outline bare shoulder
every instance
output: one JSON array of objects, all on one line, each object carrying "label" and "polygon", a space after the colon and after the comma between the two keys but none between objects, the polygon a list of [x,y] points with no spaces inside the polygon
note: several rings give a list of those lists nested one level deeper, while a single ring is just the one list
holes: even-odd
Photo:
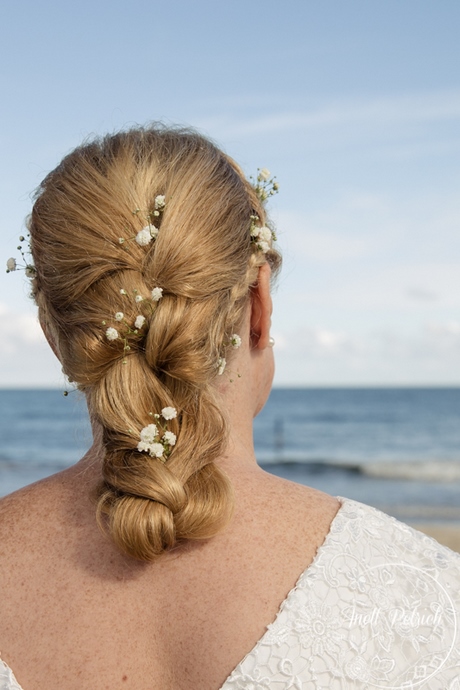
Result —
[{"label": "bare shoulder", "polygon": [[311,519],[315,516],[322,519],[329,520],[333,519],[340,507],[340,502],[336,497],[311,487],[278,477],[267,472],[262,472],[261,483],[265,488],[266,499],[271,503],[275,501],[284,514],[296,516],[296,523],[301,516],[307,516]]},{"label": "bare shoulder", "polygon": [[58,474],[50,478],[25,487],[5,497],[0,500],[0,585],[5,583],[5,578],[14,577],[16,568],[26,569],[46,549],[51,550],[51,545],[56,542],[56,537],[62,530],[62,523],[59,516],[62,511],[62,500],[64,493],[63,483]]},{"label": "bare shoulder", "polygon": [[337,498],[313,488],[280,478],[261,470],[256,474],[252,475],[251,480],[240,486],[240,504],[241,530],[248,534],[255,534],[257,542],[264,544],[269,533],[271,553],[279,552],[279,558],[293,563],[292,567],[294,571],[299,565],[312,559],[329,532],[331,524],[341,506]]}]

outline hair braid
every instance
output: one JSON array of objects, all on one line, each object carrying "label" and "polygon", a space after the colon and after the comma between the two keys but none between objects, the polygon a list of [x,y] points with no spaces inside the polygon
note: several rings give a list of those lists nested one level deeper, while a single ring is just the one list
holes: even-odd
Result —
[{"label": "hair braid", "polygon": [[[229,518],[232,508],[232,489],[228,479],[214,462],[225,449],[228,427],[217,400],[213,383],[219,357],[242,321],[259,265],[267,260],[276,268],[280,261],[276,251],[254,253],[249,233],[249,218],[255,212],[264,222],[264,211],[254,191],[234,162],[196,132],[159,127],[128,131],[86,144],[72,153],[42,182],[30,221],[31,243],[37,271],[34,291],[41,315],[55,338],[66,373],[86,393],[90,412],[102,427],[105,452],[101,482],[97,492],[97,513],[100,524],[106,528],[122,551],[142,560],[151,560],[184,539],[204,539],[218,532]],[[178,439],[164,463],[137,449],[141,430],[152,422],[152,416],[169,406],[177,409],[178,416],[167,424]],[[155,240],[145,248],[132,239],[150,219],[161,227]],[[119,328],[123,336],[109,342],[104,330],[118,312],[123,313]],[[154,215],[156,195],[162,195],[168,200],[160,218]],[[163,291],[161,301],[153,302],[151,291],[156,287]],[[134,327],[140,315],[142,327]]]}]

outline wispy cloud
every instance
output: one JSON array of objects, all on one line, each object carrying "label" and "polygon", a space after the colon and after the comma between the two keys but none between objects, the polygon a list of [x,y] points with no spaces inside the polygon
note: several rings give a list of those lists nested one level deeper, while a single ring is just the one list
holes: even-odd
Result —
[{"label": "wispy cloud", "polygon": [[0,386],[23,386],[27,387],[40,386],[65,386],[65,382],[60,365],[47,344],[35,315],[25,312],[16,312],[0,303]]},{"label": "wispy cloud", "polygon": [[232,137],[243,137],[272,134],[280,131],[305,130],[323,128],[330,128],[347,125],[383,125],[387,127],[396,124],[412,123],[443,122],[460,119],[460,90],[432,91],[372,98],[337,101],[314,108],[308,104],[301,108],[239,118],[237,113],[233,113],[231,117],[220,117],[202,118],[199,124],[209,131],[217,131],[219,136]]},{"label": "wispy cloud", "polygon": [[405,333],[389,328],[370,331],[360,335],[351,331],[324,328],[317,326],[286,332],[275,333],[277,362],[277,384],[282,385],[295,385],[300,381],[307,384],[360,383],[392,384],[405,383],[460,384],[460,321],[424,323],[416,332]]}]

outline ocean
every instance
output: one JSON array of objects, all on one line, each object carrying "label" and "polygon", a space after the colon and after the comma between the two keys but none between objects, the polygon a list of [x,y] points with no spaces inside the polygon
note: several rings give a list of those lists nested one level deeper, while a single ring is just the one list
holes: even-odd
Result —
[{"label": "ocean", "polygon": [[[352,388],[284,389],[278,388],[273,390],[265,407],[254,422],[254,442],[259,463],[274,474],[309,485],[334,495],[345,496],[376,506],[402,520],[460,521],[460,388]],[[77,391],[65,397],[57,390],[22,390],[0,390],[0,495],[4,495],[69,466],[80,458],[91,444],[91,433],[84,399]]]}]

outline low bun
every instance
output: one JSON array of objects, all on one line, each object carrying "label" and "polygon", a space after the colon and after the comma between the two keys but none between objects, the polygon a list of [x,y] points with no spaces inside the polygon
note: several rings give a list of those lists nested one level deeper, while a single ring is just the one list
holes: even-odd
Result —
[{"label": "low bun", "polygon": [[[86,395],[91,416],[102,428],[104,455],[101,482],[97,490],[97,520],[124,553],[148,562],[185,540],[206,539],[216,534],[229,521],[233,506],[232,486],[214,460],[223,454],[227,441],[227,424],[215,392],[215,378],[232,336],[241,325],[259,266],[268,261],[275,270],[281,261],[275,250],[256,251],[249,232],[254,213],[265,223],[265,214],[259,198],[234,162],[207,140],[192,131],[157,127],[128,131],[91,142],[69,154],[40,186],[30,221],[31,245],[37,271],[34,292],[42,316],[56,340],[66,373]],[[159,459],[138,447],[142,430],[156,422],[164,407],[174,407],[178,415],[163,424],[176,440]],[[166,200],[159,213],[158,199]]]}]

